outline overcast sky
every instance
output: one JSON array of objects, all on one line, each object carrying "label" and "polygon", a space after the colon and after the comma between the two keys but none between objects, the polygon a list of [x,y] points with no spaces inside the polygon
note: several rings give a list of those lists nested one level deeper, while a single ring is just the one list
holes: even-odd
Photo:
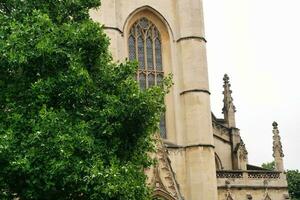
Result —
[{"label": "overcast sky", "polygon": [[204,6],[208,59],[212,109],[217,117],[222,117],[222,79],[225,72],[230,76],[233,93],[234,102],[237,109],[236,118],[238,127],[241,131],[241,135],[245,142],[249,155],[249,160],[251,164],[261,165],[261,163],[273,160],[272,153],[272,121],[278,121],[283,145],[285,169],[300,169],[300,49],[300,0],[204,0]]}]

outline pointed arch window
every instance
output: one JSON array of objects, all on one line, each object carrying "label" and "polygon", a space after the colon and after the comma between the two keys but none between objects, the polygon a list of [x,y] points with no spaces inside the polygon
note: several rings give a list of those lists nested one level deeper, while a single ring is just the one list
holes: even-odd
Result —
[{"label": "pointed arch window", "polygon": [[[160,33],[155,25],[151,21],[144,17],[133,24],[130,30],[128,40],[129,60],[137,60],[139,64],[137,75],[137,80],[139,84],[141,89],[145,89],[156,85],[160,85],[162,81],[164,76],[162,56],[162,46],[161,37]],[[160,133],[162,138],[167,138],[166,131],[165,115],[162,115],[160,123]]]}]

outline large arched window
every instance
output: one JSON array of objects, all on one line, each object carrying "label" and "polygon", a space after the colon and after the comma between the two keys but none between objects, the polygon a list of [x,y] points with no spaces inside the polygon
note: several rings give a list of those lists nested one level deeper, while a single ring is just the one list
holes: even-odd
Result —
[{"label": "large arched window", "polygon": [[[145,89],[155,85],[159,85],[162,81],[164,76],[162,56],[162,44],[161,37],[160,33],[155,25],[151,21],[144,17],[133,24],[130,30],[128,40],[129,56],[129,60],[137,60],[139,64],[137,75],[137,80],[139,83],[141,89]],[[166,138],[166,129],[165,116],[162,116],[160,123],[160,133],[162,138]]]}]

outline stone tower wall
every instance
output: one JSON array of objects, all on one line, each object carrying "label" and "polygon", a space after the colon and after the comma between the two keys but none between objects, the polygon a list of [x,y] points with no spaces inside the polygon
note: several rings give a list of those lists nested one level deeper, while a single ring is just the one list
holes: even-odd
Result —
[{"label": "stone tower wall", "polygon": [[129,27],[140,17],[146,17],[156,25],[162,36],[163,62],[165,73],[172,73],[174,85],[166,99],[167,113],[166,111],[167,133],[167,141],[177,145],[177,151],[181,151],[170,156],[172,167],[184,198],[188,200],[201,200],[206,199],[213,200],[217,200],[217,189],[214,145],[211,116],[210,99],[206,53],[206,43],[204,31],[202,4],[202,0],[129,0],[102,0],[102,5],[100,10],[95,10],[91,11],[91,15],[94,20],[103,23],[107,33],[111,40],[111,51],[113,56],[116,61],[125,59],[128,55],[128,49],[127,44]]}]

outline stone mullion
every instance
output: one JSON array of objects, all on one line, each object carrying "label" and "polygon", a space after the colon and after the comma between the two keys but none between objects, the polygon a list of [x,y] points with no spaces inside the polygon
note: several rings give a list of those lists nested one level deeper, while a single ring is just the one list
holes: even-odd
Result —
[{"label": "stone mullion", "polygon": [[157,81],[156,66],[156,56],[155,45],[155,41],[154,37],[155,39],[154,28],[156,28],[152,26],[151,29],[152,33],[151,38],[152,46],[153,56],[152,61],[153,59],[153,63],[154,79],[154,84],[157,85]]},{"label": "stone mullion", "polygon": [[[134,32],[135,36],[134,40],[135,38],[135,48],[136,52],[135,54],[136,58],[135,58],[139,63],[138,58],[138,40],[137,27],[138,26],[134,25],[135,27],[133,28],[135,28]],[[137,81],[140,85],[140,68],[138,65],[137,76]]]},{"label": "stone mullion", "polygon": [[148,75],[148,69],[147,54],[147,45],[146,41],[147,43],[147,38],[146,31],[142,31],[142,35],[144,46],[144,64],[145,68],[146,82],[146,88],[150,87],[149,86]]}]

